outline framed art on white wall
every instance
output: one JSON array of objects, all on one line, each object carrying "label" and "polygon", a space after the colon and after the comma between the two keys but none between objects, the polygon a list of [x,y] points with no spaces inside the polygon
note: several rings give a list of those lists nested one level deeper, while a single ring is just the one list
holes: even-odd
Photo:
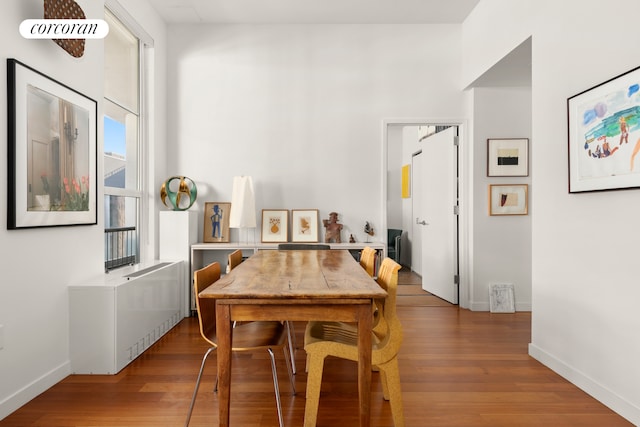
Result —
[{"label": "framed art on white wall", "polygon": [[292,212],[292,231],[291,242],[318,242],[318,209],[305,209],[307,210],[294,209]]},{"label": "framed art on white wall", "polygon": [[262,209],[262,216],[261,239],[262,243],[280,243],[288,241],[288,219],[289,211],[285,209],[278,210],[274,209]]},{"label": "framed art on white wall", "polygon": [[528,176],[528,138],[515,138],[511,139],[503,138],[487,139],[487,176],[493,177],[498,176]]}]

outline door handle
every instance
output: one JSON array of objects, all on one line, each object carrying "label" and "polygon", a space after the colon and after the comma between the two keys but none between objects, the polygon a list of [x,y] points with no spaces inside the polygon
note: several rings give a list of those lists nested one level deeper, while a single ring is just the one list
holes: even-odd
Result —
[{"label": "door handle", "polygon": [[419,221],[419,218],[416,218],[416,224],[423,225],[429,225],[425,220]]}]

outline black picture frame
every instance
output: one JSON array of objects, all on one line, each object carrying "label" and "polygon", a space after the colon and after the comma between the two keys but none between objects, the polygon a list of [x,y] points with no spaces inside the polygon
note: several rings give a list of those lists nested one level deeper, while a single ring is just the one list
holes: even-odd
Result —
[{"label": "black picture frame", "polygon": [[640,139],[640,66],[567,98],[568,142],[568,192],[573,193],[639,188],[640,184]]},{"label": "black picture frame", "polygon": [[8,126],[8,204],[7,227],[11,229],[97,224],[97,102],[79,92],[12,58],[7,58]]}]

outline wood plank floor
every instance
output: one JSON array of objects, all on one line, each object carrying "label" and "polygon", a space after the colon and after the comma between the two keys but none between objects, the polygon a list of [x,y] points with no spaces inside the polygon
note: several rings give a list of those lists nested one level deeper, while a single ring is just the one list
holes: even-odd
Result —
[{"label": "wood plank floor", "polygon": [[[454,306],[444,307],[402,306],[399,310],[405,333],[400,359],[403,398],[407,427],[439,426],[446,427],[482,426],[491,427],[573,427],[632,426],[628,422],[527,355],[527,346],[530,340],[530,313],[496,314],[468,311]],[[70,376],[0,422],[0,427],[100,427],[183,426],[202,356],[207,348],[200,337],[196,319],[190,318],[182,321],[164,337],[119,374],[112,376]],[[240,427],[275,427],[277,420],[267,352],[250,356],[233,356],[231,424]],[[327,359],[317,426],[344,427],[357,426],[357,404],[356,367],[354,363],[335,359]],[[296,358],[299,369],[296,380],[298,394],[293,397],[288,385],[283,356],[277,355],[286,426],[302,426],[305,396],[304,350],[298,350]],[[212,392],[216,373],[216,361],[214,355],[209,360],[190,426],[217,426],[217,396]],[[372,427],[393,427],[389,406],[382,398],[379,374],[373,373]],[[298,343],[302,343],[304,324],[296,324]]]}]

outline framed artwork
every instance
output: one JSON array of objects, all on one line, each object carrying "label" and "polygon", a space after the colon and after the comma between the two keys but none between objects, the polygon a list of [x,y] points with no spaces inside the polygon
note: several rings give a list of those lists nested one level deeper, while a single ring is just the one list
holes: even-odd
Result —
[{"label": "framed artwork", "polygon": [[513,184],[511,185],[489,185],[489,215],[528,215],[528,184]]},{"label": "framed artwork", "polygon": [[408,164],[402,166],[401,173],[401,198],[411,198],[410,185],[410,165]]},{"label": "framed artwork", "polygon": [[635,188],[640,187],[640,160],[637,155],[640,151],[640,67],[615,77],[567,99],[568,123],[569,175],[568,180],[569,193]]},{"label": "framed artwork", "polygon": [[514,284],[492,284],[490,290],[490,313],[515,313]]},{"label": "framed artwork", "polygon": [[97,105],[96,101],[12,58],[7,60],[8,104],[8,206],[7,229],[76,225],[97,225],[97,178],[96,174],[97,160]]},{"label": "framed artwork", "polygon": [[528,176],[528,138],[520,138],[512,139],[500,138],[498,139],[487,139],[487,176]]},{"label": "framed artwork", "polygon": [[231,203],[227,202],[206,202],[204,212],[203,242],[208,243],[227,243],[230,241],[229,218]]},{"label": "framed artwork", "polygon": [[261,240],[264,243],[277,243],[288,242],[288,221],[289,211],[285,209],[286,210],[262,209],[262,217]]},{"label": "framed artwork", "polygon": [[318,209],[297,210],[293,209],[292,212],[292,231],[291,242],[318,242]]}]

